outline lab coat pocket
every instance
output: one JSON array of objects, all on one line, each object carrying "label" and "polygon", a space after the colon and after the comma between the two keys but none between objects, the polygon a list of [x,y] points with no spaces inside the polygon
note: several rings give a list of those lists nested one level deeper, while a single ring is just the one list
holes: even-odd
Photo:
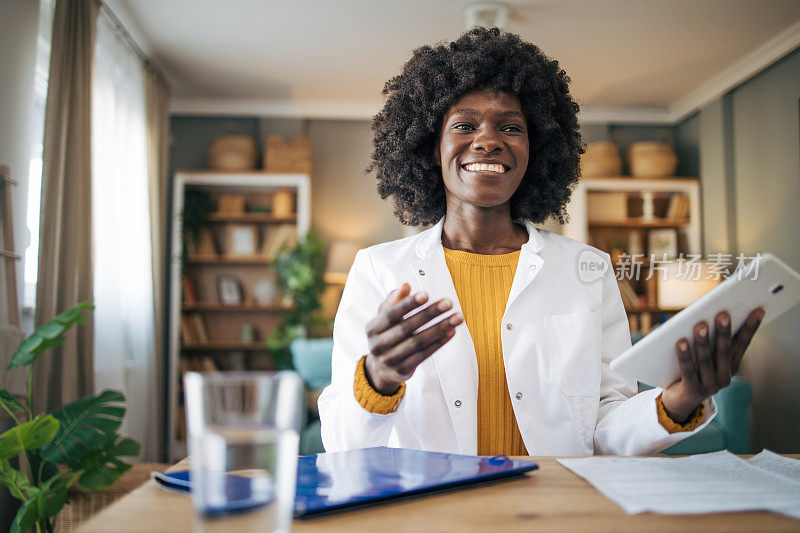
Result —
[{"label": "lab coat pocket", "polygon": [[543,321],[547,346],[548,373],[550,381],[557,385],[566,396],[598,396],[601,379],[601,357],[600,348],[601,340],[600,313],[587,311],[583,312],[545,316]]}]

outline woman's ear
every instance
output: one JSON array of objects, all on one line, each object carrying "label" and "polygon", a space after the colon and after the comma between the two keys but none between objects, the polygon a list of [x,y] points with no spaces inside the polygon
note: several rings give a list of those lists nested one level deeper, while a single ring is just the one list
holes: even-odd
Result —
[{"label": "woman's ear", "polygon": [[433,154],[433,162],[435,166],[439,167],[443,166],[441,164],[441,158],[440,143],[438,137],[436,138]]}]

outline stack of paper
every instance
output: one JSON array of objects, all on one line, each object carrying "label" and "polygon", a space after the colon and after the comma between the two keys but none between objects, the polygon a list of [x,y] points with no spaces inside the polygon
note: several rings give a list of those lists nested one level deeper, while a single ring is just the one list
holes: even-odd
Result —
[{"label": "stack of paper", "polygon": [[560,463],[591,483],[595,488],[630,514],[650,511],[665,514],[687,514],[759,510],[773,511],[800,519],[800,461],[782,457],[766,450],[746,461],[726,451],[680,458],[633,458],[593,457],[577,459],[558,459]]}]

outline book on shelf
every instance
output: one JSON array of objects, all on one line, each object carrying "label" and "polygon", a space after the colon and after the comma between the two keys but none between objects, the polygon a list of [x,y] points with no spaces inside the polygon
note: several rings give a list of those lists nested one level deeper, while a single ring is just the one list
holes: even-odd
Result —
[{"label": "book on shelf", "polygon": [[284,246],[292,246],[296,239],[296,229],[294,224],[280,224],[267,232],[261,250],[261,256],[268,259],[274,258]]},{"label": "book on shelf", "polygon": [[626,279],[618,280],[621,297],[626,308],[632,309],[640,307],[640,296],[635,291],[630,281]]},{"label": "book on shelf", "polygon": [[217,366],[212,358],[208,356],[205,356],[197,358],[197,365],[196,367],[198,371],[216,371],[218,370]]},{"label": "book on shelf", "polygon": [[200,234],[196,242],[191,238],[186,238],[186,246],[189,259],[212,258],[218,257],[218,249],[216,245],[214,237],[211,231],[207,229],[203,229]]},{"label": "book on shelf", "polygon": [[183,301],[184,303],[192,305],[197,303],[196,291],[192,279],[187,276],[183,278]]},{"label": "book on shelf", "polygon": [[180,323],[182,340],[184,345],[205,345],[209,344],[209,338],[202,316],[198,313],[186,313],[181,316]]},{"label": "book on shelf", "polygon": [[649,279],[646,279],[645,284],[645,291],[646,303],[648,307],[653,308],[658,307],[658,276],[656,273],[651,271]]},{"label": "book on shelf", "polygon": [[197,340],[197,335],[194,330],[194,326],[188,316],[182,315],[180,319],[180,326],[181,336],[183,344],[187,345],[191,345],[196,344]]},{"label": "book on shelf", "polygon": [[690,210],[690,201],[687,195],[683,194],[673,194],[670,199],[665,217],[666,219],[675,220],[682,220],[688,217]]},{"label": "book on shelf", "polygon": [[198,313],[193,313],[191,317],[198,344],[202,345],[206,345],[209,343],[209,339],[207,331],[202,316]]}]

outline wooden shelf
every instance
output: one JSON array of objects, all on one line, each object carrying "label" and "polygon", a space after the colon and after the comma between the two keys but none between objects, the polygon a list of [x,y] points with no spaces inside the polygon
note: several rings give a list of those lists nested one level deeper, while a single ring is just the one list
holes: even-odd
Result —
[{"label": "wooden shelf", "polygon": [[201,344],[183,345],[180,350],[187,351],[268,351],[264,342],[243,343],[241,342],[210,342],[207,344]]},{"label": "wooden shelf", "polygon": [[262,256],[244,257],[212,256],[203,257],[198,256],[190,258],[185,261],[186,265],[256,265],[268,265],[272,262],[272,258],[260,257]]},{"label": "wooden shelf", "polygon": [[267,305],[249,304],[248,303],[233,305],[226,305],[216,302],[198,302],[193,304],[184,303],[182,306],[182,311],[224,312],[232,311],[255,312],[277,312],[288,311],[289,309],[278,304]]},{"label": "wooden shelf", "polygon": [[269,213],[243,213],[239,214],[221,213],[210,213],[207,219],[210,222],[239,223],[297,223],[297,216],[293,215],[289,217],[277,217]]},{"label": "wooden shelf", "polygon": [[599,184],[600,186],[609,185],[616,190],[628,190],[636,192],[644,188],[648,188],[653,186],[664,187],[669,187],[682,186],[688,183],[698,183],[700,178],[696,177],[666,176],[668,177],[639,177],[628,175],[617,175],[615,176],[593,176],[587,177],[583,176],[579,179],[584,182]]},{"label": "wooden shelf", "polygon": [[685,219],[678,220],[670,219],[658,219],[646,220],[639,218],[632,218],[627,220],[589,221],[588,225],[590,228],[595,227],[622,228],[669,228],[686,227],[690,225],[690,221]]}]

